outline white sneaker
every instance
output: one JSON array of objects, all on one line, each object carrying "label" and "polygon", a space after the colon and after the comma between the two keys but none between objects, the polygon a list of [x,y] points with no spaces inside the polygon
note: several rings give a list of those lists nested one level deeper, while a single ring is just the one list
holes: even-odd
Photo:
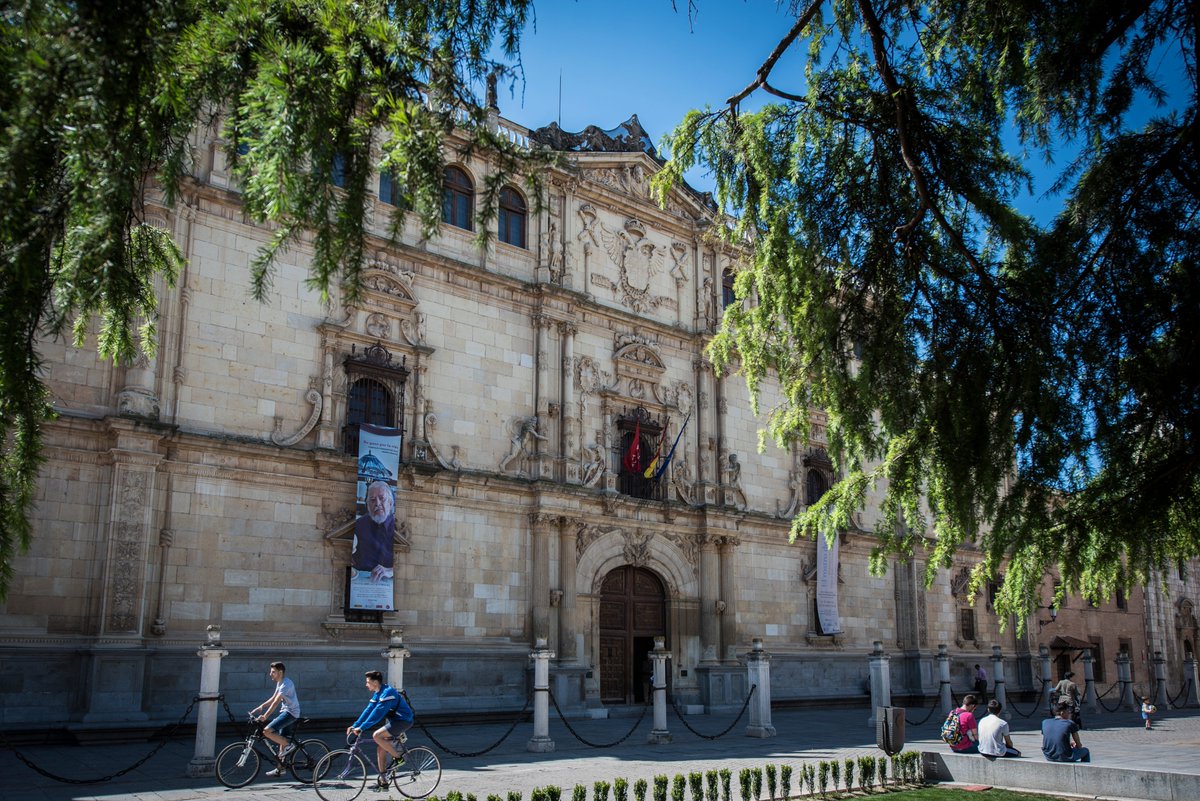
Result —
[{"label": "white sneaker", "polygon": [[268,771],[264,774],[269,777],[279,777],[283,775],[283,771],[282,767],[277,767],[273,769]]}]

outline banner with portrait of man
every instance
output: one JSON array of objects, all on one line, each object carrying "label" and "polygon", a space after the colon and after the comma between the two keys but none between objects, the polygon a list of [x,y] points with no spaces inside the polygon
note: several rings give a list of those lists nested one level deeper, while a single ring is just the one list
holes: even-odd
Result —
[{"label": "banner with portrait of man", "polygon": [[357,466],[357,503],[358,516],[355,523],[352,547],[348,607],[355,610],[394,611],[394,547],[396,527],[395,506],[396,481],[398,473],[402,440],[402,430],[364,424],[359,429],[359,454]]}]

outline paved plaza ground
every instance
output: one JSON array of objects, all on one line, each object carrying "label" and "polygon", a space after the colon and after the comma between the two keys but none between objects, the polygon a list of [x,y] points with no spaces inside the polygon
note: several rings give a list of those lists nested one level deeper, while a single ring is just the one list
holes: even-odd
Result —
[{"label": "paved plaza ground", "polygon": [[[535,786],[559,785],[567,799],[574,784],[592,785],[596,780],[636,779],[726,767],[736,773],[739,768],[801,763],[879,753],[866,708],[774,710],[773,720],[778,735],[764,740],[745,736],[745,718],[715,741],[692,734],[670,710],[666,720],[674,741],[664,745],[647,745],[653,716],[584,720],[570,720],[571,731],[551,710],[550,735],[556,745],[553,753],[530,753],[526,748],[532,733],[532,723],[521,722],[500,746],[479,757],[457,757],[435,748],[443,760],[444,774],[436,796],[455,790],[476,794],[481,801],[488,795],[520,791],[526,800]],[[250,787],[229,791],[211,778],[190,778],[185,774],[195,745],[191,738],[172,741],[138,769],[103,784],[73,785],[50,780],[28,768],[11,749],[0,749],[0,797],[6,801],[82,801],[87,799],[153,801],[288,799],[316,800],[313,790],[289,780],[269,780],[262,774]],[[1098,713],[1085,717],[1084,744],[1092,750],[1094,764],[1144,770],[1200,774],[1200,709],[1161,713],[1152,731],[1145,731],[1137,712]],[[22,745],[16,749],[35,764],[51,772],[78,779],[107,775],[133,764],[151,749],[151,743],[42,746]],[[428,732],[447,748],[463,753],[478,751],[497,742],[509,727],[508,723],[433,726]],[[935,714],[918,727],[910,724],[926,717],[926,710],[910,710],[905,749],[947,751],[938,738],[939,715]],[[1027,718],[1013,715],[1013,742],[1030,760],[1040,760],[1040,714]],[[718,733],[735,721],[735,715],[688,717],[687,724],[705,736]],[[343,740],[335,731],[311,732],[336,748]],[[417,728],[409,743],[432,745],[428,735]],[[584,744],[579,738],[601,745],[622,739],[637,723],[636,729],[618,745],[601,748]],[[385,795],[368,791],[362,799],[383,799]],[[218,750],[231,740],[224,736],[218,740]]]}]

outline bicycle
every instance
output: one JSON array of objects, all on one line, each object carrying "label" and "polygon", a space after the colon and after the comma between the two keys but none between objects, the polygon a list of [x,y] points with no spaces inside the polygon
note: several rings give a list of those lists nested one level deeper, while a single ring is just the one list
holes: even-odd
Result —
[{"label": "bicycle", "polygon": [[[314,777],[314,786],[319,797],[325,801],[355,801],[367,785],[369,760],[362,750],[363,737],[351,734],[347,736],[348,748],[331,751],[324,756],[316,766]],[[440,760],[432,750],[424,746],[406,747],[407,736],[403,733],[390,739],[401,755],[377,778],[381,782],[395,786],[400,793],[410,799],[421,799],[431,794],[439,784],[442,772]]]},{"label": "bicycle", "polygon": [[[275,744],[265,738],[264,732],[267,722],[258,720],[250,715],[250,729],[244,741],[230,744],[221,751],[216,760],[216,775],[219,782],[228,788],[239,788],[250,784],[258,775],[263,760],[286,767],[297,781],[306,784],[312,784],[315,769],[319,762],[329,751],[329,747],[320,739],[297,740],[296,735],[302,725],[310,721],[306,718],[297,720],[290,733],[288,746],[291,750],[281,759],[277,756]],[[259,749],[264,742],[267,746],[267,752]]]}]

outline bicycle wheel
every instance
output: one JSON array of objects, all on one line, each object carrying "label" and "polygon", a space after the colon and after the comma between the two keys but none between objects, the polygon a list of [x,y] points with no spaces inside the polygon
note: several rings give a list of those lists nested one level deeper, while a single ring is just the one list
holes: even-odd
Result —
[{"label": "bicycle wheel", "polygon": [[216,775],[220,783],[229,788],[240,788],[250,783],[257,777],[261,763],[260,755],[252,746],[245,742],[232,743],[222,750],[216,760]]},{"label": "bicycle wheel", "polygon": [[414,799],[424,798],[431,794],[439,784],[442,772],[439,757],[431,750],[423,745],[408,749],[403,765],[396,766],[392,776],[393,783],[402,795]]},{"label": "bicycle wheel", "polygon": [[291,773],[297,781],[307,784],[312,784],[317,764],[329,751],[328,746],[320,739],[310,739],[298,743],[296,750],[289,755],[290,759],[289,765]]},{"label": "bicycle wheel", "polygon": [[367,767],[360,755],[349,750],[344,749],[329,752],[318,762],[314,770],[313,784],[318,796],[325,801],[354,801],[364,790],[367,779]]}]

